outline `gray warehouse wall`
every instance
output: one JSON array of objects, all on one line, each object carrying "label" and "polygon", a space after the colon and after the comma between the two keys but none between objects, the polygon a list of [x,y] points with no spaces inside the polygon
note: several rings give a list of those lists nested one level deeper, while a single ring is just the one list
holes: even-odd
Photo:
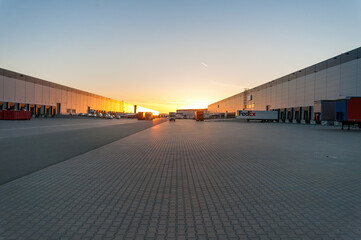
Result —
[{"label": "gray warehouse wall", "polygon": [[124,112],[124,101],[119,101],[83,91],[35,78],[7,70],[3,69],[0,69],[0,104],[4,107],[14,106],[15,104],[19,104],[19,106],[29,105],[50,108],[56,109],[58,103],[61,105],[60,113],[65,114],[69,113],[69,111],[73,113],[86,113],[88,108],[101,111],[105,111]]},{"label": "gray warehouse wall", "polygon": [[[313,106],[314,101],[321,100],[329,100],[343,98],[347,96],[361,96],[361,47],[347,53],[340,55],[304,69],[298,71],[244,92],[238,94],[207,106],[210,112],[235,112],[242,109],[249,110],[266,110],[268,105],[269,109],[293,108],[298,107]],[[252,95],[252,100],[249,99]]]}]

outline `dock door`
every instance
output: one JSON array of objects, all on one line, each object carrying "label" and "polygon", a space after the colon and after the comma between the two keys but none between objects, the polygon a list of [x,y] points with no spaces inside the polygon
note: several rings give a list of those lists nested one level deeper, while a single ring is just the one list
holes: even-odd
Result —
[{"label": "dock door", "polygon": [[61,112],[61,103],[57,103],[56,106],[56,113],[58,116]]}]

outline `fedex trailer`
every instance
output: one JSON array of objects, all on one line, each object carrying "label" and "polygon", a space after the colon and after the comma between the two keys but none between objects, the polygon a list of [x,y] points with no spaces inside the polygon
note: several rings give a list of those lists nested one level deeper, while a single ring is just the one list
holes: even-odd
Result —
[{"label": "fedex trailer", "polygon": [[238,110],[237,113],[237,119],[253,120],[257,120],[270,121],[278,120],[278,112],[276,111],[256,111],[242,110]]}]

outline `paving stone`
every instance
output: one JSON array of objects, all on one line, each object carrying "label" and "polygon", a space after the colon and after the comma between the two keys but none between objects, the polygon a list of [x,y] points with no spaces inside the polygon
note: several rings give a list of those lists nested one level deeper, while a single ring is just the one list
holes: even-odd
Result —
[{"label": "paving stone", "polygon": [[181,121],[164,123],[26,176],[0,186],[0,239],[198,239],[356,239],[361,236],[361,189],[360,132],[342,132],[332,128],[278,124],[258,124]]}]

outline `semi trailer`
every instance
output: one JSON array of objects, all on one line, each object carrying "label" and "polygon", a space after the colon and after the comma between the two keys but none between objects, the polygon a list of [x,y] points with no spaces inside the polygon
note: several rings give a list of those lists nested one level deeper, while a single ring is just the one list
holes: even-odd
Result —
[{"label": "semi trailer", "polygon": [[278,115],[278,111],[256,111],[242,110],[238,110],[237,113],[237,119],[254,120],[273,121],[274,121],[279,119]]},{"label": "semi trailer", "polygon": [[358,124],[359,127],[361,127],[361,97],[350,97],[345,99],[339,100],[337,100],[335,106],[335,120],[342,123],[342,129],[344,129],[344,125],[348,124],[348,130],[350,129],[350,125],[353,124]]}]

